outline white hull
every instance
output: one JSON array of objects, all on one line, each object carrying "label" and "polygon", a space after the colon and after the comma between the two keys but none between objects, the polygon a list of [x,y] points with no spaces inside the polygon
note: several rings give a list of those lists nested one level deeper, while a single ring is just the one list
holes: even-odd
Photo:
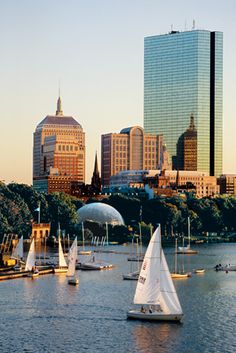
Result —
[{"label": "white hull", "polygon": [[129,261],[138,262],[142,262],[144,258],[144,256],[135,256],[131,257],[128,257],[127,260]]},{"label": "white hull", "polygon": [[178,250],[182,252],[182,251],[186,251],[190,249],[190,247],[189,246],[183,247],[179,246],[178,249]]},{"label": "white hull", "polygon": [[166,314],[160,311],[161,312],[157,312],[149,313],[150,312],[142,313],[141,311],[135,310],[129,310],[127,314],[127,318],[132,319],[144,320],[151,321],[169,321],[178,322],[182,319],[183,315],[184,314]]},{"label": "white hull", "polygon": [[68,269],[69,268],[66,267],[62,268],[54,268],[54,273],[67,273]]},{"label": "white hull", "polygon": [[123,274],[123,279],[126,280],[138,280],[139,276],[139,271],[135,271],[137,272],[127,273],[129,274]]},{"label": "white hull", "polygon": [[92,251],[90,250],[82,250],[77,253],[80,255],[91,255]]},{"label": "white hull", "polygon": [[196,269],[194,272],[197,274],[201,274],[205,273],[205,269]]},{"label": "white hull", "polygon": [[189,255],[198,254],[198,251],[197,250],[193,250],[189,248],[185,250],[180,250],[180,246],[179,249],[177,252],[179,254],[184,254]]},{"label": "white hull", "polygon": [[176,279],[182,279],[186,278],[191,277],[191,273],[171,273],[171,278]]},{"label": "white hull", "polygon": [[82,270],[97,270],[110,269],[114,267],[112,264],[100,263],[96,262],[92,263],[94,262],[90,262],[86,263],[81,263],[80,268]]}]

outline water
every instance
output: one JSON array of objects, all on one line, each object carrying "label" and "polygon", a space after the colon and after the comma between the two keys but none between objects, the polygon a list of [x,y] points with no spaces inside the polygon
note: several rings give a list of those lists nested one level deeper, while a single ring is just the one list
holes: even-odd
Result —
[{"label": "water", "polygon": [[[188,279],[174,281],[184,313],[183,324],[167,323],[152,323],[126,320],[126,312],[131,307],[137,281],[123,281],[121,274],[130,271],[130,265],[125,254],[102,254],[98,257],[115,264],[116,268],[106,271],[84,272],[78,271],[80,282],[78,287],[68,286],[65,274],[41,276],[34,280],[27,278],[0,282],[0,305],[1,309],[0,334],[0,352],[9,353],[18,352],[66,352],[93,353],[97,352],[108,353],[190,353],[194,352],[221,353],[236,352],[236,272],[214,272],[213,267],[218,263],[227,263],[236,264],[236,244],[218,244],[214,245],[199,245],[199,255],[184,256],[184,261],[185,270],[189,271],[198,267],[203,267],[207,269],[205,275],[194,275]],[[165,251],[170,268],[174,265],[173,248],[166,248]],[[116,246],[112,248],[121,251],[129,251],[129,247]],[[178,262],[182,266],[181,255]]]}]

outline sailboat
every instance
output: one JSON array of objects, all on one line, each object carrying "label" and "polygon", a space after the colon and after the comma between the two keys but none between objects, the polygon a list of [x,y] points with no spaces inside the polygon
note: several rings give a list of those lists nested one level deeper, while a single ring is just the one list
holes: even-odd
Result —
[{"label": "sailboat", "polygon": [[68,269],[68,268],[64,255],[61,243],[60,232],[60,226],[59,224],[58,237],[58,250],[59,260],[58,267],[57,265],[54,269],[54,273],[66,273]]},{"label": "sailboat", "polygon": [[22,235],[18,242],[15,248],[12,253],[11,258],[17,260],[17,264],[15,265],[13,269],[16,271],[22,270],[21,269],[21,265],[24,264],[23,257],[23,237]]},{"label": "sailboat", "polygon": [[179,272],[178,270],[178,266],[177,253],[178,255],[177,248],[177,237],[175,240],[175,261],[174,272],[171,273],[171,277],[175,279],[181,279],[191,277],[191,273],[186,273],[183,268],[182,272]]},{"label": "sailboat", "polygon": [[91,250],[85,250],[85,243],[84,230],[84,226],[83,221],[81,225],[82,227],[82,240],[83,250],[80,250],[79,253],[81,255],[91,255]]},{"label": "sailboat", "polygon": [[195,250],[193,250],[189,247],[191,246],[190,242],[191,240],[190,229],[190,217],[188,217],[188,245],[186,246],[184,246],[184,236],[183,239],[183,246],[179,246],[178,249],[179,250],[178,253],[187,254],[196,254],[199,252]]},{"label": "sailboat", "polygon": [[77,277],[76,279],[75,272],[77,256],[77,236],[74,240],[69,252],[69,256],[68,258],[69,262],[68,266],[67,277],[69,277],[68,282],[68,284],[73,285],[78,285],[79,281]]},{"label": "sailboat", "polygon": [[183,316],[182,309],[175,289],[172,281],[161,243],[161,234],[160,225],[159,225],[153,235],[149,243],[143,262],[138,281],[134,298],[134,304],[138,304],[141,305],[141,309],[137,310],[129,310],[127,314],[127,318],[136,319],[158,321],[172,321],[176,322],[180,321]]},{"label": "sailboat", "polygon": [[35,255],[35,248],[34,237],[31,242],[30,247],[27,258],[25,267],[25,271],[29,271],[29,272],[28,276],[32,278],[37,277],[39,274],[39,272],[35,265],[36,256]]},{"label": "sailboat", "polygon": [[[132,271],[132,261],[131,263],[131,268],[129,273],[125,274],[123,274],[123,279],[126,280],[138,280],[139,276],[140,268],[140,263],[138,262],[137,270],[136,271]],[[137,241],[137,257],[139,257],[139,248],[138,239],[136,239]],[[132,240],[132,254],[133,252],[133,238]]]}]

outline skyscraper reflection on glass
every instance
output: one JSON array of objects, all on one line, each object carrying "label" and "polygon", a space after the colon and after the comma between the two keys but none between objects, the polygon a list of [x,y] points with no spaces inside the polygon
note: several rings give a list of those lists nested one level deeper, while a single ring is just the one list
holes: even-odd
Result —
[{"label": "skyscraper reflection on glass", "polygon": [[222,96],[223,74],[223,32],[212,32],[205,30],[193,30],[191,31],[179,32],[173,31],[169,34],[146,37],[144,41],[144,130],[149,133],[163,134],[165,143],[173,161],[173,167],[178,169],[178,162],[176,146],[179,137],[185,132],[189,125],[190,116],[193,116],[197,132],[197,170],[209,173],[211,175],[219,176],[222,172]]}]

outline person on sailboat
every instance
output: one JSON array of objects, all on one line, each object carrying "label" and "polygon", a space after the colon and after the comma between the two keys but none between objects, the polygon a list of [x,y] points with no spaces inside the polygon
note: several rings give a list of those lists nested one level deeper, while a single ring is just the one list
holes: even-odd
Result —
[{"label": "person on sailboat", "polygon": [[141,312],[144,313],[147,311],[145,309],[142,305],[141,307]]}]

